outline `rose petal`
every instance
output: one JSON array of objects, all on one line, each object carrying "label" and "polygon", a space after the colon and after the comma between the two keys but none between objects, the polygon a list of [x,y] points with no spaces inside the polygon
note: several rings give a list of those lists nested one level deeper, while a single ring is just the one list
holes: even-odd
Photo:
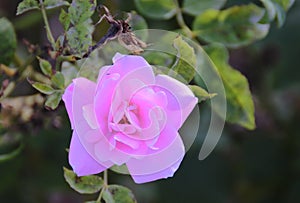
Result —
[{"label": "rose petal", "polygon": [[117,141],[122,143],[132,148],[133,149],[138,149],[139,145],[139,141],[132,139],[126,135],[125,135],[122,133],[118,133],[114,135],[114,139]]},{"label": "rose petal", "polygon": [[[88,112],[84,112],[84,107],[91,105],[93,105],[93,99],[94,97],[96,84],[89,80],[84,78],[78,78],[73,81],[74,85],[73,93],[72,108],[73,115],[75,128],[76,132],[77,133],[80,140],[84,147],[88,150],[90,154],[92,154],[91,150],[88,146],[85,139],[87,132],[94,130],[90,125],[85,117],[89,114],[95,113],[92,110]],[[99,133],[99,137],[103,136],[100,131]],[[93,115],[88,115],[90,116],[92,120]]]},{"label": "rose petal", "polygon": [[89,104],[82,107],[83,109],[83,115],[89,125],[92,129],[96,129],[99,128],[95,114],[94,109],[94,104],[92,103],[93,104]]},{"label": "rose petal", "polygon": [[[190,113],[191,113],[198,101],[198,100],[187,86],[177,80],[166,75],[157,75],[156,78],[156,84],[161,86],[167,89],[176,96],[179,103],[180,103],[180,107],[182,112],[181,119],[181,124],[185,123],[184,122],[187,118]],[[176,118],[179,119],[181,118]]]},{"label": "rose petal", "polygon": [[[111,121],[110,118],[114,116],[114,114],[122,103],[127,100],[127,102],[134,92],[148,84],[153,84],[155,81],[154,74],[151,66],[147,62],[143,57],[137,56],[128,55],[121,57],[116,57],[119,58],[115,62],[105,73],[98,81],[98,84],[96,90],[96,94],[94,103],[97,120],[103,133],[107,134],[109,131],[107,123]],[[115,73],[119,75],[119,77],[114,77]]]},{"label": "rose petal", "polygon": [[[147,68],[152,70],[151,66],[148,63],[143,57],[134,55],[125,55],[121,57],[117,57],[117,60],[114,60],[113,63],[114,63],[111,68],[110,72],[113,73],[119,73],[121,76],[122,77],[128,73],[134,70],[137,70],[141,68]],[[116,54],[115,56],[117,56]]]},{"label": "rose petal", "polygon": [[123,57],[127,56],[122,54],[121,54],[117,52],[112,59],[113,63],[115,63],[115,62]]},{"label": "rose petal", "polygon": [[99,71],[98,79],[97,80],[97,85],[99,82],[100,81],[102,80],[102,77],[104,77],[106,73],[109,69],[111,66],[103,66]]},{"label": "rose petal", "polygon": [[[98,159],[95,153],[95,144],[102,141],[102,140],[106,140],[102,133],[99,129],[92,129],[84,116],[84,106],[93,105],[93,101],[96,87],[96,84],[89,80],[84,78],[78,78],[73,81],[74,85],[73,96],[73,113],[75,129],[81,143],[88,153],[97,161],[101,163],[103,161]],[[109,160],[109,157],[106,158]]]},{"label": "rose petal", "polygon": [[109,164],[108,162],[103,165],[100,164],[94,159],[89,155],[82,145],[75,130],[73,133],[70,146],[69,155],[69,162],[73,169],[75,173],[79,176],[83,176],[100,173],[108,168],[114,164],[111,163]]},{"label": "rose petal", "polygon": [[183,159],[184,154],[185,154],[184,146],[180,136],[179,135],[176,131],[169,129],[168,133],[171,134],[171,133],[176,134],[172,143],[167,143],[167,145],[164,149],[160,150],[156,153],[152,154],[147,154],[143,156],[135,156],[137,157],[131,159],[126,163],[131,175],[135,176],[148,175],[154,174],[162,171],[169,168],[180,160]]},{"label": "rose petal", "polygon": [[147,175],[132,175],[132,177],[135,183],[139,184],[154,181],[159,179],[173,177],[174,173],[176,172],[179,167],[182,160],[183,159],[180,159],[174,164],[168,168],[159,172]]},{"label": "rose petal", "polygon": [[72,103],[73,95],[74,83],[71,83],[65,90],[64,94],[63,94],[62,98],[65,104],[68,115],[70,120],[72,130],[73,128],[74,130],[74,125],[72,109]]},{"label": "rose petal", "polygon": [[103,139],[96,144],[94,150],[95,150],[95,154],[97,158],[97,160],[99,160],[103,162],[110,161],[114,163],[114,164],[121,165],[127,162],[130,158],[130,156],[129,155],[122,152],[116,147],[114,147],[112,143],[110,143],[107,139]]}]

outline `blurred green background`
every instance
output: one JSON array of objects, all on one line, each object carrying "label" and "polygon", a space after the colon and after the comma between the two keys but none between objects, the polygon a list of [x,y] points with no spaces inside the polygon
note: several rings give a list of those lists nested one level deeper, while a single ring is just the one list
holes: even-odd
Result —
[{"label": "blurred green background", "polygon": [[[202,161],[198,161],[198,154],[202,144],[206,123],[210,116],[205,104],[200,106],[201,118],[200,130],[196,141],[188,152],[181,166],[173,178],[140,185],[135,185],[129,176],[110,174],[108,181],[125,185],[132,189],[139,203],[159,203],[184,202],[199,203],[295,203],[300,202],[300,62],[300,0],[296,0],[295,4],[288,13],[286,22],[282,28],[278,29],[274,23],[268,36],[264,39],[249,46],[230,50],[230,64],[247,76],[255,102],[257,130],[248,131],[234,125],[227,124],[222,137],[216,148],[210,156]],[[63,177],[62,166],[68,166],[66,147],[68,148],[71,136],[69,123],[64,109],[62,105],[56,112],[49,112],[43,109],[38,109],[38,114],[48,118],[41,121],[38,116],[32,122],[18,126],[18,130],[24,134],[25,144],[23,152],[16,158],[0,164],[0,202],[25,203],[76,203],[94,199],[96,197],[79,195],[68,186]],[[5,16],[14,24],[19,42],[18,50],[22,55],[25,51],[22,39],[26,39],[34,44],[45,44],[46,42],[41,15],[37,12],[32,12],[19,16],[15,16],[18,0],[0,0],[0,17]],[[132,0],[101,1],[113,11],[125,11],[136,10]],[[146,18],[149,27],[170,30],[178,28],[174,20],[158,21]],[[49,12],[50,24],[55,36],[61,33],[61,28],[58,24],[58,10]],[[248,3],[257,1],[229,0],[225,6]],[[189,16],[185,16],[188,24],[192,21]],[[21,90],[27,87],[24,83]]]}]

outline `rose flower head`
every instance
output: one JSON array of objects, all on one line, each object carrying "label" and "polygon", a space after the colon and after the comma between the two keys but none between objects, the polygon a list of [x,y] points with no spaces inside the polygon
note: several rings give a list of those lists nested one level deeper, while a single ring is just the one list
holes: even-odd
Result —
[{"label": "rose flower head", "polygon": [[69,162],[76,174],[82,176],[100,173],[114,165],[126,164],[130,174],[136,183],[143,183],[165,178],[172,177],[179,166],[185,154],[184,145],[178,131],[194,108],[198,101],[189,88],[181,82],[166,75],[155,75],[152,68],[143,57],[132,55],[122,55],[118,53],[113,58],[113,65],[101,67],[96,83],[85,78],[76,78],[67,88],[63,97],[73,131],[69,152]]}]

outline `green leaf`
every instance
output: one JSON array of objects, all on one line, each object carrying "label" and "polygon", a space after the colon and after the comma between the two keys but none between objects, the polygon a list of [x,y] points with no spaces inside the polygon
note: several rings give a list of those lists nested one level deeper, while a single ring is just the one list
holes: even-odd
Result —
[{"label": "green leaf", "polygon": [[9,65],[13,58],[16,49],[17,41],[15,33],[13,26],[10,21],[5,18],[0,18],[0,60],[0,64],[2,64]]},{"label": "green leaf", "polygon": [[51,76],[52,74],[52,67],[50,63],[46,60],[39,57],[36,58],[39,60],[39,65],[42,72],[44,74],[47,76]]},{"label": "green leaf", "polygon": [[279,28],[280,27],[284,24],[286,17],[286,13],[293,4],[294,2],[294,0],[260,0],[264,5],[267,11],[264,17],[261,22],[264,23],[268,23],[272,22],[276,17],[277,24]]},{"label": "green leaf", "polygon": [[175,57],[169,54],[161,52],[151,51],[145,51],[142,55],[146,60],[149,64],[162,66],[167,67],[171,67],[175,59]]},{"label": "green leaf", "polygon": [[127,188],[123,186],[117,185],[109,185],[108,188],[105,189],[103,194],[103,198],[106,203],[136,203],[136,200],[132,192]]},{"label": "green leaf", "polygon": [[130,174],[126,165],[124,164],[120,166],[116,165],[114,165],[111,167],[109,169],[117,173],[122,174],[126,174],[126,175]]},{"label": "green leaf", "polygon": [[14,158],[15,157],[20,154],[20,153],[23,149],[24,148],[24,144],[21,143],[18,148],[17,148],[11,152],[6,154],[1,154],[0,157],[0,163],[3,162],[7,161]]},{"label": "green leaf", "polygon": [[248,129],[254,129],[255,127],[254,108],[254,104],[252,98],[247,79],[238,71],[232,68],[228,63],[228,53],[225,47],[219,44],[214,44],[205,47],[205,50],[214,64],[218,71],[223,82],[225,90],[227,103],[227,110],[226,121],[233,123],[238,124]]},{"label": "green leaf", "polygon": [[53,110],[57,108],[62,98],[63,92],[59,90],[56,90],[54,93],[48,96],[46,102],[45,101],[45,106],[50,109]]},{"label": "green leaf", "polygon": [[65,31],[69,28],[70,24],[70,17],[68,13],[63,9],[62,9],[60,14],[59,16],[59,20],[61,24],[62,24]]},{"label": "green leaf", "polygon": [[290,9],[291,7],[295,2],[295,0],[271,0],[274,2],[278,4],[283,7],[284,10],[286,11]]},{"label": "green leaf", "polygon": [[286,13],[282,6],[281,6],[277,4],[275,4],[276,15],[277,25],[279,27],[280,27],[284,24],[286,17]]},{"label": "green leaf", "polygon": [[188,84],[193,78],[195,74],[196,58],[196,56],[194,50],[187,42],[183,40],[181,36],[179,36],[173,40],[173,46],[177,51],[176,57],[177,57],[175,62],[171,69],[173,71],[177,74],[179,75],[179,78],[176,74],[175,77],[172,72],[170,72],[170,76],[174,77],[184,83]]},{"label": "green leaf", "polygon": [[64,89],[65,85],[65,81],[64,76],[61,72],[56,72],[56,74],[51,77],[51,80],[52,82],[55,86],[56,87],[60,89]]},{"label": "green leaf", "polygon": [[218,10],[223,7],[226,2],[226,0],[184,0],[183,5],[183,11],[189,14],[196,16],[205,11],[209,9],[216,9]]},{"label": "green leaf", "polygon": [[86,23],[86,21],[90,19],[90,18],[93,14],[96,6],[96,0],[73,0],[71,5],[69,8],[68,12],[70,16],[71,23],[74,25]]},{"label": "green leaf", "polygon": [[276,15],[276,11],[275,4],[271,1],[273,0],[259,0],[264,4],[266,11],[265,16],[262,18],[260,22],[263,23],[269,23],[275,19]]},{"label": "green leaf", "polygon": [[39,5],[37,0],[23,0],[23,1],[19,3],[17,9],[17,14],[15,15],[19,15],[27,11],[35,9],[39,9]]},{"label": "green leaf", "polygon": [[210,99],[216,96],[218,94],[214,93],[209,93],[204,89],[199,86],[195,85],[189,85],[188,87],[191,89],[194,94],[198,99],[198,101],[199,103],[208,99]]},{"label": "green leaf", "polygon": [[81,24],[79,24],[69,29],[66,34],[71,50],[75,53],[79,53],[86,52],[88,48],[92,43],[92,36],[93,28],[90,23],[85,24],[87,25]]},{"label": "green leaf", "polygon": [[32,85],[35,89],[44,94],[49,95],[55,92],[55,91],[50,85],[41,83],[39,82],[34,82]]},{"label": "green leaf", "polygon": [[269,30],[269,24],[260,24],[259,22],[264,15],[265,10],[253,4],[248,4],[250,5],[236,6],[221,11],[217,10],[208,10],[197,17],[193,23],[193,29],[199,38],[211,43],[216,42],[222,43],[226,46],[231,47],[238,47],[249,44],[257,40],[265,37]]},{"label": "green leaf", "polygon": [[174,2],[174,0],[158,0],[160,1],[154,0],[135,0],[135,4],[137,8],[141,13],[150,18],[157,19],[169,19],[173,17],[176,13],[176,5]]},{"label": "green leaf", "polygon": [[144,18],[136,13],[135,11],[131,11],[130,16],[131,14],[132,18],[130,22],[129,23],[133,31],[137,30],[148,29],[148,27],[147,23]]},{"label": "green leaf", "polygon": [[[92,24],[92,20],[90,18],[94,12],[96,5],[96,0],[73,0],[71,5],[68,10],[68,16],[69,16],[67,20],[70,20],[71,24],[71,25],[69,29],[66,33],[66,37],[72,53],[79,54],[86,52],[88,48],[92,43],[92,35],[94,28]],[[67,27],[68,23],[66,23],[65,27]]]},{"label": "green leaf", "polygon": [[76,191],[81,194],[92,194],[96,193],[100,191],[103,185],[103,181],[101,177],[94,175],[78,177],[73,171],[63,167],[64,173],[64,177],[66,181],[70,186],[72,188]]},{"label": "green leaf", "polygon": [[70,4],[66,1],[62,0],[44,0],[44,5],[46,9],[51,9],[56,8],[62,6],[68,5]]}]

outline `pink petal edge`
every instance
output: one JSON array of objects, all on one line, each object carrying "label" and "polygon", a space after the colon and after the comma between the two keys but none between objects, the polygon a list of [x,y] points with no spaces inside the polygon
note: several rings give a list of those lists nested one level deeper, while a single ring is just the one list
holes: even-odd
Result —
[{"label": "pink petal edge", "polygon": [[[92,158],[84,148],[81,143],[76,132],[74,130],[73,133],[70,146],[69,155],[69,162],[73,169],[75,173],[79,176],[83,176],[100,173],[108,168],[102,165]],[[107,166],[107,162],[105,165]]]},{"label": "pink petal edge", "polygon": [[159,172],[148,175],[132,175],[132,177],[135,183],[139,184],[144,183],[155,181],[160,179],[173,177],[174,173],[176,172],[180,165],[182,161],[182,159],[180,159],[174,164],[168,168]]},{"label": "pink petal edge", "polygon": [[167,89],[174,94],[180,104],[182,112],[181,119],[181,124],[183,124],[198,102],[198,100],[194,95],[190,89],[184,84],[173,78],[166,75],[157,75],[156,78],[156,84]]},{"label": "pink petal edge", "polygon": [[[177,136],[175,137],[173,142],[167,147],[163,150],[157,153],[149,155],[137,156],[130,159],[126,164],[131,175],[134,176],[145,176],[158,173],[167,169],[171,167],[180,160],[182,160],[184,156],[185,152],[184,146],[182,141],[181,138],[177,132]],[[169,170],[170,174],[171,176],[171,170],[170,172]]]},{"label": "pink petal edge", "polygon": [[71,124],[71,128],[74,129],[74,122],[72,110],[72,103],[73,95],[74,83],[71,83],[65,90],[64,95],[63,93],[62,100],[64,101],[66,108],[69,118]]}]

